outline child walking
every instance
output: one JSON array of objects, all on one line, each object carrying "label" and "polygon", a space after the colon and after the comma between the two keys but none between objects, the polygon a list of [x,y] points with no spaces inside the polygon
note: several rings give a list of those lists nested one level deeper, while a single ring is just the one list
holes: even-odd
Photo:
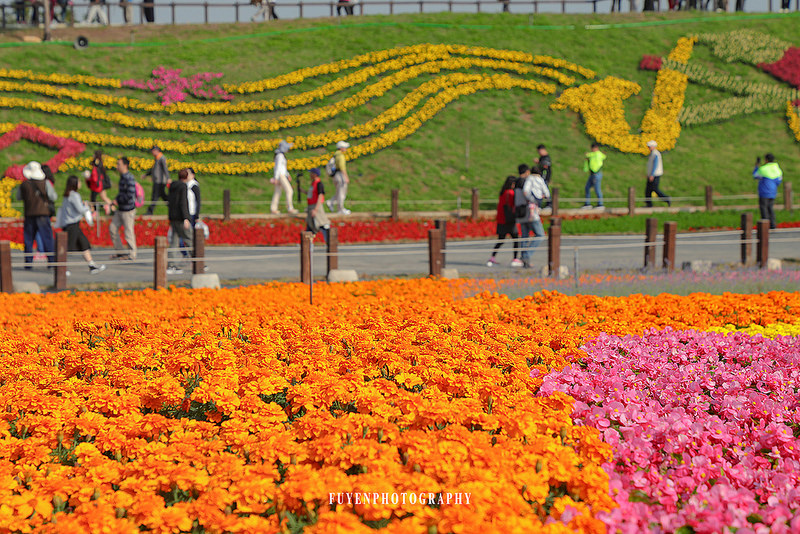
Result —
[{"label": "child walking", "polygon": [[[506,236],[510,236],[514,240],[518,239],[518,235],[516,221],[514,212],[515,186],[517,180],[517,176],[508,176],[500,192],[497,210],[497,227],[498,241],[495,245],[492,254],[487,262],[487,266],[491,267],[497,263],[495,258],[498,250],[501,247]],[[512,266],[516,266],[517,263],[521,264],[517,257],[518,253],[516,243],[513,243],[513,255]]]}]

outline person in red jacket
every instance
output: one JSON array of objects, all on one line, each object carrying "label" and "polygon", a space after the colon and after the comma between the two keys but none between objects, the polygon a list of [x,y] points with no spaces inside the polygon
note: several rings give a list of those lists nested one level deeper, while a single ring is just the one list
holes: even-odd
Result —
[{"label": "person in red jacket", "polygon": [[[486,266],[491,267],[497,263],[495,258],[498,250],[502,245],[504,240],[507,235],[516,241],[518,238],[516,220],[514,212],[515,185],[517,180],[517,176],[508,176],[500,192],[497,210],[497,225],[498,241],[495,245],[491,255]],[[513,257],[512,266],[516,266],[518,253],[516,242],[513,245]]]}]

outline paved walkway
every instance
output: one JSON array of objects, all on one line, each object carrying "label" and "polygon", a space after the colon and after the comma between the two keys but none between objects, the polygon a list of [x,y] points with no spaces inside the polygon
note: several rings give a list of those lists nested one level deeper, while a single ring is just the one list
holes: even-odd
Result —
[{"label": "paved walkway", "polygon": [[[208,272],[217,273],[224,285],[272,280],[299,281],[299,246],[265,247],[218,247],[206,248]],[[573,273],[577,262],[579,273],[618,271],[634,271],[643,267],[643,236],[628,235],[562,236],[561,263]],[[401,276],[424,276],[429,272],[427,242],[391,245],[340,245],[339,268],[356,270],[361,277]],[[510,244],[506,243],[497,255],[498,265],[490,268],[485,265],[495,240],[448,241],[446,265],[457,269],[461,275],[504,278],[511,277],[538,277],[547,262],[547,244],[544,240],[533,253],[532,269],[512,269],[509,264],[512,257]],[[106,263],[108,270],[91,276],[79,253],[70,253],[68,286],[86,288],[141,287],[152,285],[154,276],[153,257],[154,250],[141,248],[136,262],[109,261],[110,251],[101,249],[94,250],[97,263]],[[689,260],[707,260],[717,264],[736,264],[740,258],[740,237],[738,232],[678,234],[676,247],[676,267]],[[800,228],[772,231],[769,256],[798,263],[800,259]],[[14,281],[35,281],[44,289],[53,285],[53,272],[42,263],[27,271],[22,269],[22,252],[12,251]],[[315,279],[322,280],[326,273],[325,246],[315,245],[313,267]],[[191,262],[184,261],[184,274],[168,275],[168,283],[185,284],[191,279]],[[663,248],[660,244],[657,248],[657,265],[661,265]]]}]

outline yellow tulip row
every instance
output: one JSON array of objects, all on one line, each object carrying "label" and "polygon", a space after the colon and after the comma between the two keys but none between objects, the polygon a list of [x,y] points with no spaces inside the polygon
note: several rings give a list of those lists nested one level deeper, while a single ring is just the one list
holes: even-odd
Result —
[{"label": "yellow tulip row", "polygon": [[[440,76],[423,84],[407,95],[399,102],[366,123],[355,125],[349,128],[330,130],[322,133],[305,136],[277,138],[253,141],[203,141],[195,143],[157,139],[149,137],[138,137],[101,134],[78,130],[56,130],[37,125],[35,126],[60,137],[71,138],[86,144],[147,150],[156,144],[168,153],[193,154],[215,152],[246,154],[262,153],[274,150],[282,139],[292,142],[297,150],[323,147],[342,139],[362,138],[384,129],[390,123],[400,119],[410,112],[424,98],[452,85],[481,80],[484,75],[476,74],[453,73]],[[11,129],[14,125],[9,123],[4,127]]]},{"label": "yellow tulip row", "polygon": [[787,102],[786,112],[788,124],[790,129],[793,133],[796,140],[800,143],[800,108],[794,106],[792,102]]},{"label": "yellow tulip row", "polygon": [[[419,110],[409,115],[398,126],[360,144],[353,145],[348,151],[348,160],[352,160],[365,156],[392,145],[412,134],[447,105],[462,96],[485,90],[519,88],[550,95],[556,91],[555,85],[532,80],[516,78],[506,74],[494,75],[459,75],[465,78],[460,78],[456,75],[444,80],[449,84],[442,90],[437,92],[433,91],[434,81],[423,90],[435,93]],[[169,166],[172,171],[189,166],[203,174],[233,175],[270,173],[274,165],[272,161],[262,161],[243,163],[206,163],[169,159]],[[303,170],[323,165],[330,159],[331,153],[324,155],[290,159],[288,165],[291,170]],[[348,130],[328,132],[325,137],[317,136],[285,138],[302,146],[309,146],[309,143],[321,143],[315,146],[323,146],[341,138],[340,134]],[[71,158],[62,166],[66,170],[87,168],[90,164],[90,158]],[[132,170],[148,170],[152,165],[152,158],[132,157],[130,161]],[[113,164],[113,159],[109,157],[107,164]]]},{"label": "yellow tulip row", "polygon": [[458,58],[446,60],[429,62],[402,70],[366,88],[358,93],[339,102],[295,115],[290,115],[258,121],[247,120],[224,122],[210,122],[163,119],[156,117],[141,118],[121,113],[109,112],[81,105],[38,101],[14,97],[0,97],[0,107],[19,109],[26,109],[82,118],[105,121],[131,128],[213,134],[221,133],[270,132],[314,123],[329,119],[341,113],[354,109],[370,99],[381,96],[398,84],[416,77],[424,73],[436,73],[444,69],[458,69],[475,67],[522,73],[534,72],[545,76],[552,77],[565,84],[573,83],[574,79],[555,70],[529,66],[519,63],[490,59],[470,59]]}]

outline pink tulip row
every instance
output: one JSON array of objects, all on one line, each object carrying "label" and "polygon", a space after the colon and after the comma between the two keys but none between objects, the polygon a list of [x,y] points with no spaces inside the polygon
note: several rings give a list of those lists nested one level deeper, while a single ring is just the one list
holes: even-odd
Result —
[{"label": "pink tulip row", "polygon": [[188,93],[198,98],[209,99],[217,98],[230,101],[233,97],[218,85],[206,87],[206,83],[222,77],[222,73],[203,72],[195,74],[188,78],[181,75],[183,69],[170,69],[160,66],[152,71],[152,77],[146,81],[132,80],[126,80],[122,82],[122,86],[154,92],[158,92],[164,106],[185,101]]},{"label": "pink tulip row", "polygon": [[563,370],[545,377],[540,394],[562,391],[575,397],[573,417],[578,424],[594,426],[615,450],[613,460],[603,466],[610,476],[611,493],[620,507],[599,517],[607,524],[609,533],[673,532],[684,527],[687,532],[783,533],[800,532],[800,383],[800,336],[771,339],[739,333],[728,335],[696,331],[666,331],[651,330],[640,337],[602,335],[583,346],[588,356]]}]

